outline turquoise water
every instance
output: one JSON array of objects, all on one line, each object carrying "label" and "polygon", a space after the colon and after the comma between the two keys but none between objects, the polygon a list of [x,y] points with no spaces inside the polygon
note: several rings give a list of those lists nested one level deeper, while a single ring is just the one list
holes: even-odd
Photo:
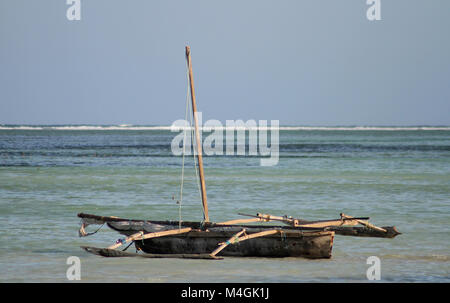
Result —
[{"label": "turquoise water", "polygon": [[[351,129],[293,128],[280,131],[280,158],[277,166],[260,167],[258,156],[205,156],[205,172],[211,221],[219,221],[239,218],[238,212],[252,214],[259,212],[309,219],[337,219],[341,212],[354,216],[369,216],[375,225],[395,225],[403,234],[394,239],[362,238],[336,236],[331,260],[244,258],[228,258],[222,261],[196,260],[101,258],[82,251],[79,245],[110,246],[120,235],[104,227],[94,237],[78,238],[79,219],[75,215],[80,212],[140,219],[178,220],[179,207],[176,203],[180,190],[181,158],[171,155],[170,144],[175,134],[163,128],[119,128],[59,127],[0,127],[0,222],[3,227],[0,237],[0,282],[66,282],[67,258],[75,255],[81,259],[81,282],[366,282],[367,258],[375,255],[381,259],[381,280],[388,282],[450,282],[450,128],[399,128]],[[202,211],[192,158],[188,156],[182,208],[182,220],[202,220]]]}]

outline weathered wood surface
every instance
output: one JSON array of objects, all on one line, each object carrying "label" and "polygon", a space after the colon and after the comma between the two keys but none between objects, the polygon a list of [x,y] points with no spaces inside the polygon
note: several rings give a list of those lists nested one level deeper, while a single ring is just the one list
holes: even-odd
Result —
[{"label": "weathered wood surface", "polygon": [[192,64],[190,52],[190,47],[186,45],[186,58],[189,72],[190,94],[191,92],[192,111],[194,120],[195,132],[196,150],[198,163],[200,184],[201,189],[201,193],[204,215],[204,221],[209,223],[208,207],[207,200],[206,187],[204,173],[202,153],[202,143],[199,132],[199,126],[197,114],[197,110],[195,94],[193,74],[192,68]]},{"label": "weathered wood surface", "polygon": [[256,219],[248,219],[248,222],[244,219],[240,222],[240,220],[233,220],[221,223],[222,224],[228,223],[231,224],[240,223],[255,222],[261,222],[278,221],[283,223],[294,227],[305,228],[322,228],[330,226],[355,225],[359,224],[358,220],[368,220],[370,217],[365,217],[353,218],[351,217],[338,219],[324,220],[310,221],[284,216],[276,216],[268,214],[257,213],[256,215],[252,215],[239,213],[240,215],[253,217]]},{"label": "weathered wood surface", "polygon": [[214,224],[221,225],[225,225],[242,224],[256,222],[260,222],[264,221],[263,219],[259,218],[253,218],[251,219],[238,219],[221,222],[220,222]]},{"label": "weathered wood surface", "polygon": [[133,241],[141,240],[151,238],[161,237],[171,235],[186,233],[192,230],[191,228],[186,228],[182,229],[175,229],[158,232],[155,232],[144,234],[143,230],[127,237],[124,242],[120,243],[117,243],[107,248],[109,249],[113,249],[117,248],[126,243]]},{"label": "weathered wood surface", "polygon": [[224,258],[212,256],[209,254],[147,254],[142,254],[126,252],[118,250],[103,248],[90,247],[86,246],[81,246],[81,248],[90,253],[101,256],[106,257],[130,257],[153,258],[173,258],[196,259],[201,259],[220,260]]},{"label": "weathered wood surface", "polygon": [[102,216],[90,214],[80,213],[79,213],[76,215],[80,218],[85,219],[90,219],[94,221],[98,221],[100,225],[101,224],[107,222],[116,222],[125,221],[140,222],[144,220],[136,220],[121,218],[114,216]]},{"label": "weathered wood surface", "polygon": [[333,231],[338,235],[348,236],[369,237],[389,238],[393,238],[402,233],[398,232],[395,226],[386,226],[381,229],[386,230],[386,232],[368,228],[366,227],[343,227],[337,226],[335,227],[327,227],[326,230]]},{"label": "weathered wood surface", "polygon": [[[224,256],[255,257],[294,257],[317,258],[330,258],[331,254],[334,236],[334,232],[330,231],[326,232],[315,232],[287,231],[280,234],[271,234],[247,241],[239,242],[233,245],[229,245],[220,254]],[[137,248],[149,253],[158,254],[172,254],[187,253],[192,254],[196,253],[201,254],[213,252],[217,247],[218,243],[225,242],[235,234],[235,232],[218,231],[216,232],[192,231],[184,234],[144,240],[134,242]]]},{"label": "weathered wood surface", "polygon": [[275,234],[282,232],[281,231],[277,229],[272,230],[268,230],[251,234],[245,234],[244,236],[240,236],[247,231],[244,228],[243,230],[233,236],[225,242],[219,243],[219,247],[210,254],[214,256],[231,244],[241,243],[243,241],[262,237]]},{"label": "weathered wood surface", "polygon": [[281,232],[281,230],[275,229],[273,230],[269,230],[256,233],[246,235],[238,238],[238,242],[240,242],[251,239],[262,237],[279,233]]},{"label": "weathered wood surface", "polygon": [[125,238],[126,239],[122,242],[116,242],[116,244],[109,246],[108,249],[114,249],[119,247],[126,243],[136,240],[137,238],[142,236],[144,234],[141,230],[141,232],[136,233],[129,236]]},{"label": "weathered wood surface", "polygon": [[239,237],[241,235],[246,232],[244,228],[243,230],[237,233],[230,238],[224,243],[219,243],[219,247],[214,250],[210,255],[213,256],[217,255],[219,252],[226,248],[229,244],[233,244]]},{"label": "weathered wood surface", "polygon": [[307,223],[306,221],[302,222],[303,221],[299,221],[293,226],[298,227],[307,227],[318,228],[322,228],[330,226],[354,225],[358,225],[358,221],[355,219],[336,219],[332,220],[326,220],[322,221],[310,222]]},{"label": "weathered wood surface", "polygon": [[[372,224],[367,221],[363,220],[355,220],[360,224],[366,226],[366,227],[377,231],[386,233],[388,231],[384,229],[376,226]],[[340,214],[343,219],[356,219],[352,217],[344,214],[345,213],[342,213]]]}]

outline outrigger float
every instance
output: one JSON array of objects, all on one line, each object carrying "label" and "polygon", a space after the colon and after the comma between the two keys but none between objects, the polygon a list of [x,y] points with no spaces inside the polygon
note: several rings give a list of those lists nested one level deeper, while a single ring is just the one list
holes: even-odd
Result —
[{"label": "outrigger float", "polygon": [[[250,218],[232,220],[218,223],[210,222],[209,217],[202,154],[202,146],[199,133],[190,50],[187,45],[186,55],[189,78],[190,97],[194,122],[196,149],[199,176],[204,218],[203,222],[172,221],[138,220],[79,213],[77,217],[81,218],[80,237],[88,236],[96,232],[88,233],[85,228],[89,225],[97,224],[102,225],[106,223],[108,227],[126,236],[107,248],[101,248],[82,246],[84,250],[94,254],[106,257],[178,258],[223,260],[223,256],[248,257],[302,257],[316,259],[331,257],[333,242],[335,234],[347,236],[393,238],[400,234],[394,226],[378,227],[368,222],[369,217],[352,217],[341,213],[339,219],[328,220],[310,221],[284,216],[257,213],[257,215],[239,214]],[[250,223],[254,224],[259,222],[279,222],[285,225],[244,225]],[[134,242],[137,253],[132,253],[124,251]],[[123,250],[118,250],[124,245],[128,246]]]}]

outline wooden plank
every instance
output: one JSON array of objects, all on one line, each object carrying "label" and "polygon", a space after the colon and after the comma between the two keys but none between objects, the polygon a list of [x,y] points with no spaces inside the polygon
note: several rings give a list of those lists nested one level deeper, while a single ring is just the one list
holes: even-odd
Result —
[{"label": "wooden plank", "polygon": [[[323,228],[330,226],[353,225],[358,225],[358,220],[363,218],[345,218],[329,220],[310,221],[306,221],[285,216],[284,217],[267,214],[257,213],[256,216],[252,215],[238,213],[241,215],[254,217],[266,222],[273,221],[280,221],[288,225],[295,227]],[[363,219],[368,219],[368,217],[364,217]]]},{"label": "wooden plank", "polygon": [[273,230],[264,231],[247,235],[245,236],[239,237],[237,242],[243,242],[241,241],[252,239],[269,235],[275,234],[280,232],[281,231],[277,229],[273,229]]},{"label": "wooden plank", "polygon": [[250,219],[239,219],[227,221],[216,223],[214,224],[219,225],[228,225],[239,224],[255,222],[259,222],[264,221],[260,218],[254,218]]},{"label": "wooden plank", "polygon": [[[367,221],[361,220],[357,220],[358,223],[367,227],[371,229],[373,229],[378,231],[387,233],[386,229],[381,228],[376,226],[372,224]],[[345,219],[354,219],[353,217],[345,215],[344,213],[340,213],[341,217]]]},{"label": "wooden plank", "polygon": [[141,239],[139,238],[135,240],[139,240],[152,238],[165,236],[179,234],[186,233],[192,230],[192,228],[185,228],[181,229],[176,229],[158,232],[148,233],[143,235]]},{"label": "wooden plank", "polygon": [[136,233],[125,238],[125,240],[121,242],[117,242],[117,243],[108,247],[108,249],[114,249],[119,247],[126,243],[130,242],[134,240],[138,237],[141,237],[143,234],[143,232],[138,232],[140,233]]},{"label": "wooden plank", "polygon": [[339,220],[341,219],[337,219],[335,220],[331,220],[316,222],[310,223],[296,224],[295,227],[308,227],[321,228],[331,226],[351,225],[356,225],[358,224],[358,220],[354,219],[345,219]]},{"label": "wooden plank", "polygon": [[220,246],[212,252],[210,253],[212,254],[209,255],[214,256],[217,254],[230,244],[234,244],[234,241],[239,238],[238,237],[244,233],[245,233],[245,229],[243,229],[243,230],[237,233],[227,240],[226,242],[219,244]]},{"label": "wooden plank", "polygon": [[241,234],[245,233],[245,229],[243,229],[243,230],[236,234],[228,240],[226,242],[220,243],[219,244],[220,246],[209,255],[214,256],[217,254],[229,245],[234,244],[247,240],[265,236],[275,234],[280,232],[280,230],[276,229],[265,231],[260,232],[247,235],[240,237]]},{"label": "wooden plank", "polygon": [[112,245],[107,249],[114,249],[124,244],[132,241],[136,241],[146,239],[160,237],[179,234],[186,233],[192,230],[192,228],[184,228],[182,229],[176,229],[150,233],[145,234],[142,232],[136,233],[126,238],[125,237],[125,241]]},{"label": "wooden plank", "polygon": [[202,142],[199,133],[199,127],[198,123],[196,102],[195,98],[194,83],[190,50],[190,46],[186,46],[186,55],[187,63],[189,70],[189,77],[191,97],[194,121],[196,140],[197,146],[197,157],[198,161],[200,182],[202,199],[204,214],[204,221],[209,223],[208,207],[207,202],[206,187],[205,183],[203,163],[202,154]]},{"label": "wooden plank", "polygon": [[276,216],[275,216],[268,214],[257,213],[256,215],[251,215],[247,214],[239,213],[239,215],[254,217],[255,218],[259,218],[259,221],[263,221],[267,222],[274,221],[280,221],[288,225],[294,226],[294,224],[299,220],[286,217]]}]

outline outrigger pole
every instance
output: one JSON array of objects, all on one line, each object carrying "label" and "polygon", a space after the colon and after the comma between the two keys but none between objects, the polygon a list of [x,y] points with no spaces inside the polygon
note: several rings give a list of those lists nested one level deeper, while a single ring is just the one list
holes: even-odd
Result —
[{"label": "outrigger pole", "polygon": [[189,71],[189,76],[190,88],[192,104],[193,114],[195,129],[197,148],[197,157],[198,161],[200,182],[201,190],[202,204],[203,202],[204,220],[205,222],[209,222],[209,218],[207,201],[206,188],[204,176],[203,164],[202,153],[202,143],[200,138],[198,122],[197,111],[195,96],[193,76],[191,60],[190,51],[190,47],[186,45],[186,55],[187,63]]}]

